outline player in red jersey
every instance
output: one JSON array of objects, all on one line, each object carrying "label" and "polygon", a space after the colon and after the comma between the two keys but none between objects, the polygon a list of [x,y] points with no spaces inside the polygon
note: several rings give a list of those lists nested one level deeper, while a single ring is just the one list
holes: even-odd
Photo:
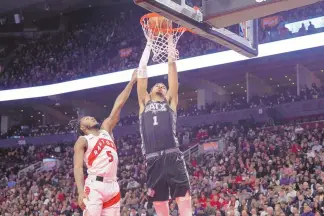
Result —
[{"label": "player in red jersey", "polygon": [[[118,159],[117,150],[114,141],[112,131],[119,120],[121,110],[127,100],[134,85],[137,79],[137,71],[135,71],[131,80],[125,88],[117,98],[110,114],[108,118],[104,120],[101,127],[94,117],[87,116],[83,117],[77,124],[77,129],[79,137],[74,146],[74,175],[78,191],[78,204],[84,211],[83,216],[120,216],[120,189],[117,180],[117,173]],[[83,163],[86,163],[88,176],[84,182]]]}]

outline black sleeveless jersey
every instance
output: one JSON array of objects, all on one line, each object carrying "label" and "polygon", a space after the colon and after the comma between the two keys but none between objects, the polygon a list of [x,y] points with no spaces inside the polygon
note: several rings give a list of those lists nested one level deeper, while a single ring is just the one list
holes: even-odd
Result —
[{"label": "black sleeveless jersey", "polygon": [[178,147],[179,143],[176,134],[176,127],[177,113],[171,109],[167,101],[155,102],[149,100],[146,105],[144,111],[139,117],[139,122],[140,132],[142,140],[142,152],[144,155],[172,148]]}]

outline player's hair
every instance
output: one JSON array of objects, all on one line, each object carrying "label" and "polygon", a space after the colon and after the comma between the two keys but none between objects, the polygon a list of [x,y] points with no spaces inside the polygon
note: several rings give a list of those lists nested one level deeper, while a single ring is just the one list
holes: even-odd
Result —
[{"label": "player's hair", "polygon": [[84,133],[80,128],[81,124],[81,120],[72,120],[69,122],[69,126],[70,125],[73,127],[75,135],[76,134],[79,138],[79,136],[83,136],[85,135]]}]

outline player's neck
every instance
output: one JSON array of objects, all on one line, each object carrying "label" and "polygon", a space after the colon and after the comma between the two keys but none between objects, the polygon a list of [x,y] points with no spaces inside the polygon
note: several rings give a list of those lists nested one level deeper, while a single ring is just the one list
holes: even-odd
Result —
[{"label": "player's neck", "polygon": [[158,95],[152,95],[151,98],[152,101],[155,102],[160,102],[165,100],[166,99],[162,96]]},{"label": "player's neck", "polygon": [[90,130],[89,130],[88,134],[93,134],[91,135],[97,136],[101,133],[100,132],[98,129],[92,129]]}]

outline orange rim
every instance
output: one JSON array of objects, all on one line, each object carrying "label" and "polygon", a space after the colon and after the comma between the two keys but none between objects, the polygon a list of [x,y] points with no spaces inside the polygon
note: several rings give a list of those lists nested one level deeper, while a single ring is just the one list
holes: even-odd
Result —
[{"label": "orange rim", "polygon": [[143,25],[145,24],[144,20],[146,19],[162,17],[163,18],[162,16],[156,13],[149,13],[141,17],[140,22],[140,24],[144,27],[142,28],[150,29],[154,32],[161,32],[165,33],[176,32],[190,31],[191,32],[190,30],[182,26],[177,28],[158,28],[154,29],[152,28],[148,25]]}]

